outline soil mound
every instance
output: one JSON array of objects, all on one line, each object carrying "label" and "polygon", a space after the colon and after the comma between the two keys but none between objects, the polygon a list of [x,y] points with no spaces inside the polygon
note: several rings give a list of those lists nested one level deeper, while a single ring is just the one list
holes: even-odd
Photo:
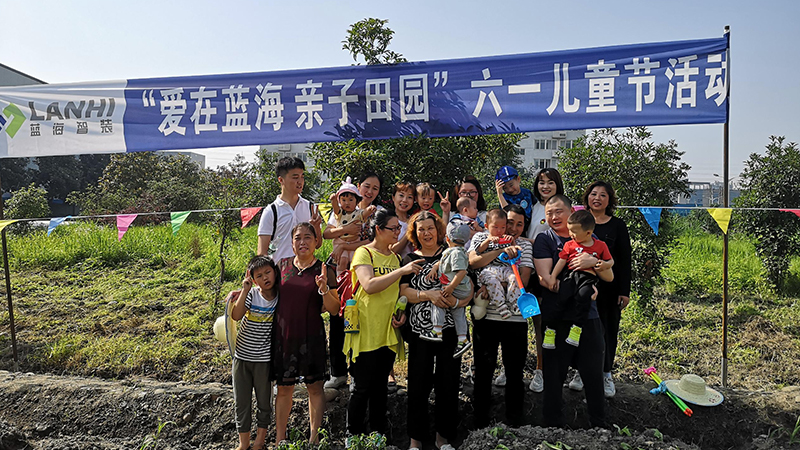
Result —
[{"label": "soil mound", "polygon": [[[236,434],[233,418],[233,400],[231,386],[220,383],[192,384],[139,379],[113,380],[0,371],[0,450],[43,449],[121,449],[154,448],[184,450],[197,449],[228,449],[235,446]],[[508,429],[505,425],[474,431],[470,381],[466,378],[462,387],[457,447],[468,450],[560,448],[585,449],[615,448],[646,449],[765,449],[792,448],[788,441],[800,413],[800,387],[788,387],[776,392],[753,392],[721,389],[727,398],[723,404],[714,408],[695,407],[693,417],[686,417],[665,397],[649,395],[649,385],[618,382],[616,396],[607,402],[608,423],[616,426],[609,429],[588,429],[586,406],[581,393],[564,390],[566,430],[534,426],[541,423],[541,394],[526,393],[525,407],[527,427]],[[334,448],[341,448],[344,444],[348,388],[331,392],[323,427],[330,433]],[[389,398],[390,442],[403,449],[409,444],[406,431],[407,395],[402,387]],[[306,433],[308,429],[305,389],[297,388],[289,426]],[[494,387],[493,417],[504,418],[503,389]],[[435,421],[431,396],[430,417]],[[424,449],[434,448],[429,440]],[[275,440],[272,429],[268,441]]]}]

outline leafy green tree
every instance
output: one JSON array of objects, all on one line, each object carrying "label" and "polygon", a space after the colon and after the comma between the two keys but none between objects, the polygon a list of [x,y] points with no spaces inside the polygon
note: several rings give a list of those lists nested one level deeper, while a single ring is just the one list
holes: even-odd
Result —
[{"label": "leafy green tree", "polygon": [[377,19],[373,18],[366,18],[352,25],[348,30],[346,39],[342,41],[343,49],[349,51],[355,62],[359,65],[358,58],[361,55],[367,65],[386,64],[394,64],[408,61],[402,55],[387,49],[395,32],[387,27],[388,20]]},{"label": "leafy green tree", "polygon": [[33,173],[29,170],[28,165],[31,158],[2,158],[0,161],[0,181],[2,184],[2,192],[11,192],[16,191],[30,184],[33,180]]},{"label": "leafy green tree", "polygon": [[[785,137],[771,136],[765,154],[752,153],[746,162],[741,177],[741,194],[733,203],[739,207],[789,208],[796,208],[800,203],[800,151],[797,144],[793,142],[785,143]],[[762,260],[769,280],[779,290],[784,289],[789,263],[793,255],[797,255],[800,242],[800,220],[793,214],[777,211],[743,211],[741,218],[734,221],[735,226],[752,235],[755,239],[756,252]]]},{"label": "leafy green tree", "polygon": [[[28,186],[21,188],[13,192],[11,197],[5,205],[6,209],[3,216],[8,219],[45,218],[50,216],[50,209],[47,200],[47,192],[44,188],[38,187],[33,183]],[[15,229],[22,232],[28,232],[31,228],[30,222],[24,222],[12,225]]]},{"label": "leafy green tree", "polygon": [[83,172],[79,159],[73,156],[52,156],[48,157],[36,157],[35,161],[38,168],[35,172],[34,179],[35,183],[45,188],[51,199],[65,199],[71,192],[82,189],[81,182]]},{"label": "leafy green tree", "polygon": [[[580,201],[585,187],[597,180],[607,181],[614,187],[620,205],[641,206],[670,206],[678,196],[688,195],[688,175],[689,165],[681,161],[682,152],[677,150],[677,145],[673,140],[666,144],[652,142],[652,133],[644,127],[632,127],[623,132],[612,129],[598,130],[581,139],[571,150],[563,148],[558,151],[559,169],[565,182],[566,194],[575,201]],[[632,209],[618,209],[616,214],[628,224],[633,249],[632,262],[632,286],[639,295],[642,306],[649,306],[655,286],[659,280],[667,256],[675,244],[677,236],[672,216],[667,213],[663,214],[657,237],[638,210]]]},{"label": "leafy green tree", "polygon": [[[207,171],[183,155],[171,156],[159,154],[155,152],[113,154],[99,181],[83,191],[74,193],[68,197],[68,201],[81,207],[83,214],[101,214],[126,212],[183,211],[203,208],[205,201]],[[168,220],[166,217],[149,216],[148,220]]]},{"label": "leafy green tree", "polygon": [[[481,182],[488,202],[495,200],[494,187],[494,172],[503,165],[521,166],[517,145],[523,134],[507,134],[486,136],[439,138],[434,139],[421,136],[411,136],[402,138],[376,141],[356,141],[317,143],[312,146],[311,156],[315,161],[315,169],[327,178],[326,192],[331,192],[348,176],[355,178],[367,171],[378,173],[384,178],[383,191],[397,181],[429,182],[443,194],[465,175],[475,175]],[[391,64],[407,61],[402,55],[388,49],[394,32],[386,26],[387,20],[368,18],[351,25],[342,49],[348,50],[357,62],[361,56],[367,64]]]}]

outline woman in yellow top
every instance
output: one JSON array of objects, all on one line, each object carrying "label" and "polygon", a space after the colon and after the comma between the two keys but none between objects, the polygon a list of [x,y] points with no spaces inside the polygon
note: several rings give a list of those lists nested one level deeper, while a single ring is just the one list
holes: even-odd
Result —
[{"label": "woman in yellow top", "polygon": [[360,331],[356,333],[346,335],[343,351],[352,360],[351,371],[355,384],[348,406],[348,431],[351,436],[368,433],[365,416],[369,408],[369,430],[386,435],[387,389],[387,379],[397,355],[404,359],[404,345],[397,329],[405,323],[405,314],[397,320],[392,316],[399,293],[399,282],[402,275],[419,273],[421,267],[415,261],[401,267],[399,256],[390,250],[390,246],[396,243],[401,227],[394,211],[378,210],[370,222],[370,231],[373,237],[372,242],[357,249],[351,264],[353,286],[360,284],[354,296],[358,309]]}]

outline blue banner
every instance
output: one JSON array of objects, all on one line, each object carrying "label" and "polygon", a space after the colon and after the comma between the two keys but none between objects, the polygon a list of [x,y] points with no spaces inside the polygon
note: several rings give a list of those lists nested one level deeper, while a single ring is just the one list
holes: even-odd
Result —
[{"label": "blue banner", "polygon": [[389,66],[354,66],[334,68],[188,77],[133,79],[120,83],[56,85],[0,89],[0,147],[0,156],[38,156],[42,151],[54,154],[75,154],[88,151],[141,151],[247,145],[381,139],[415,135],[435,137],[593,128],[726,122],[727,115],[726,62],[727,37],[712,39],[631,45],[477,58],[407,63]]}]

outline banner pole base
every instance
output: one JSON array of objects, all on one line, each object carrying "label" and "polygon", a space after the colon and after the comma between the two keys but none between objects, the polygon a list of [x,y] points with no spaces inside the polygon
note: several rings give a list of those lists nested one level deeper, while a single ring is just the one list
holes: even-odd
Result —
[{"label": "banner pole base", "polygon": [[728,386],[727,380],[728,372],[728,359],[723,357],[721,360],[721,372],[722,386],[727,388]]}]

